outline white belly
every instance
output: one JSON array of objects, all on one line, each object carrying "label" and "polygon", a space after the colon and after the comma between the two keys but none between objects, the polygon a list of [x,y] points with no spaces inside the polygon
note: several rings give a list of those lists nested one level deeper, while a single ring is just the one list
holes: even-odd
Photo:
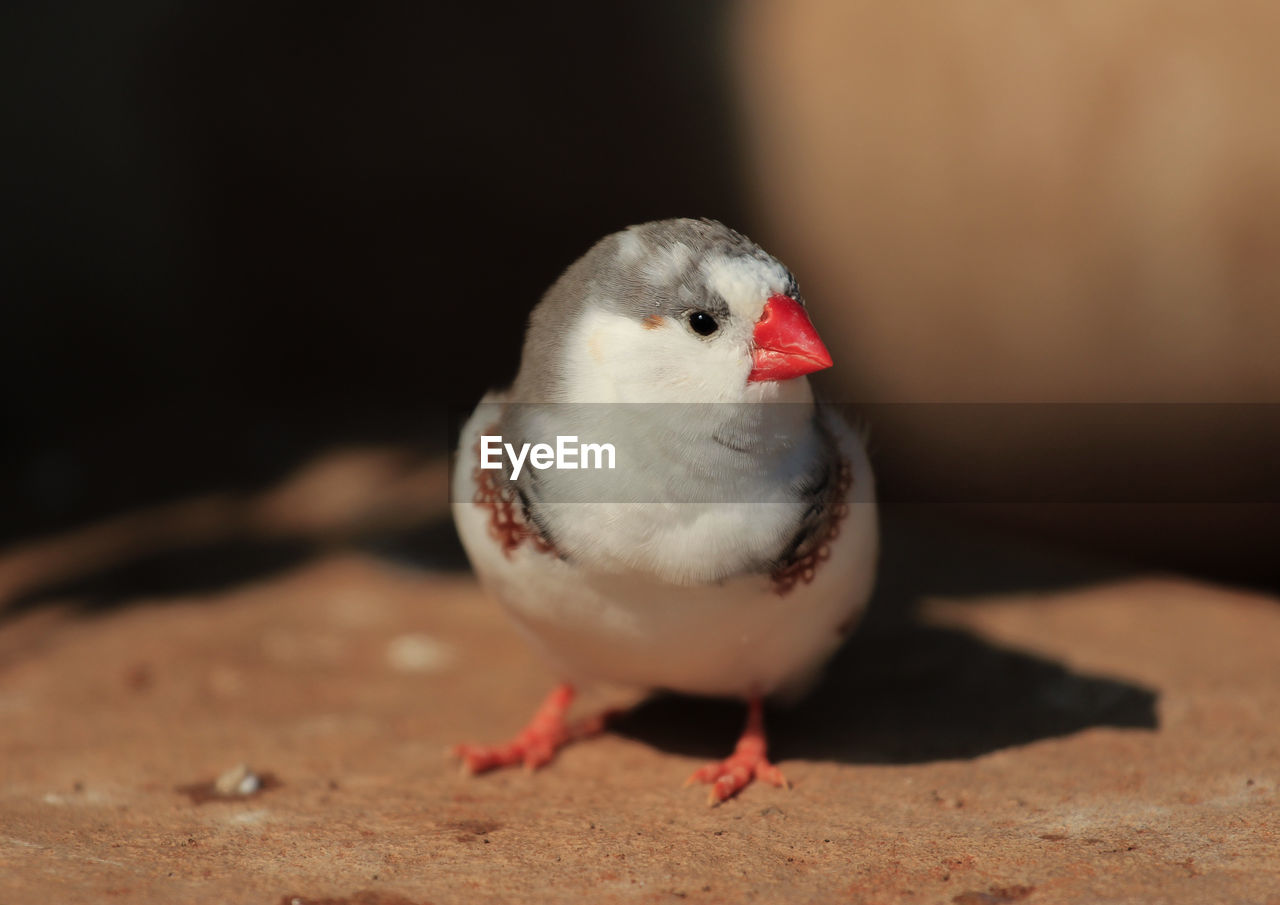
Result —
[{"label": "white belly", "polygon": [[[489,534],[490,510],[473,502],[475,492],[470,455],[458,455],[453,481],[454,514],[460,538],[481,581],[492,590],[518,623],[569,681],[597,680],[713,696],[744,696],[754,693],[793,693],[802,689],[836,648],[865,605],[873,582],[878,542],[872,473],[858,438],[843,425],[832,425],[852,466],[854,478],[847,497],[849,511],[830,547],[830,557],[816,569],[812,580],[779,595],[768,575],[747,576],[712,585],[676,586],[639,572],[594,574],[526,542],[507,553]],[[474,417],[463,430],[460,449],[471,450],[482,427]]]}]

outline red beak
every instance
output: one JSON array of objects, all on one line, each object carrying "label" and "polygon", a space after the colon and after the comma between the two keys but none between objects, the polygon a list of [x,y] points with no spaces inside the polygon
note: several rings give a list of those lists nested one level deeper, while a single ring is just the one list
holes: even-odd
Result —
[{"label": "red beak", "polygon": [[789,296],[775,295],[768,300],[761,316],[755,325],[753,337],[753,366],[747,382],[788,380],[832,366],[832,359],[801,305]]}]

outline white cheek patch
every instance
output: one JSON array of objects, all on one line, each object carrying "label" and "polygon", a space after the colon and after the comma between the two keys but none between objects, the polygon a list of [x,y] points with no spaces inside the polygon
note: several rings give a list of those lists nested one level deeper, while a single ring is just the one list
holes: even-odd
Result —
[{"label": "white cheek patch", "polygon": [[705,343],[669,318],[647,327],[642,321],[601,310],[589,310],[572,330],[565,344],[565,371],[561,402],[632,402],[741,401],[750,360],[739,343]]},{"label": "white cheek patch", "polygon": [[708,287],[725,299],[732,313],[753,322],[759,315],[765,303],[770,296],[784,292],[788,282],[788,276],[781,264],[752,257],[731,257],[715,256],[702,264],[703,275]]},{"label": "white cheek patch", "polygon": [[603,310],[589,303],[587,311],[571,332],[566,343],[564,402],[621,402],[620,385],[624,386],[646,365],[639,335],[657,331],[648,331],[625,317]]}]

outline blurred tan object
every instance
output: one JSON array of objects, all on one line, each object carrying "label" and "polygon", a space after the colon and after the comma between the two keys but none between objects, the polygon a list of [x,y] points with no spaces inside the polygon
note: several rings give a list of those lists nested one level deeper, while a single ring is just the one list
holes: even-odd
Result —
[{"label": "blurred tan object", "polygon": [[[737,6],[734,67],[742,97],[749,181],[763,225],[757,235],[798,273],[837,363],[833,396],[863,402],[1280,402],[1280,104],[1280,56],[1275,53],[1280,7],[1265,0],[1199,3],[931,4],[761,0]],[[1170,565],[1215,567],[1214,555],[1257,564],[1272,557],[1257,529],[1279,511],[1127,509],[1117,527],[1106,514],[1027,507],[1012,516],[1134,552],[1136,543]],[[1151,442],[1106,462],[1080,437],[1069,443],[1016,431],[980,445],[978,464],[1034,469],[1138,468],[1169,450]],[[913,490],[953,486],[965,463],[940,471],[936,458],[947,453],[945,428],[911,427],[920,460],[889,463]],[[1203,462],[1220,438],[1202,436],[1189,461]],[[1234,468],[1251,455],[1246,446],[1223,451]],[[897,430],[889,409],[880,434]],[[1252,457],[1260,474],[1272,466]]]},{"label": "blurred tan object", "polygon": [[777,247],[827,318],[840,317],[841,334],[832,340],[848,390],[875,401],[1280,401],[1280,136],[1280,56],[1275,53],[1280,7],[1270,2],[892,4],[823,0],[797,3],[766,0],[739,6],[736,72],[744,92],[752,180],[767,226],[760,240]]}]

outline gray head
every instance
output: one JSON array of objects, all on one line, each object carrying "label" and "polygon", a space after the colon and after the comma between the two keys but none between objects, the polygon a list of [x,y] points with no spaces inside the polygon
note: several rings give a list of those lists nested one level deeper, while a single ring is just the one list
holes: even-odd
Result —
[{"label": "gray head", "polygon": [[795,279],[786,267],[744,236],[712,220],[670,219],[633,226],[603,238],[559,278],[532,313],[513,397],[519,401],[673,401],[738,402],[769,396],[768,384],[827,365],[830,361],[778,377],[759,377],[760,324],[771,301],[785,303],[790,321],[804,320],[789,335],[806,331],[825,357],[825,352],[805,316]]}]

